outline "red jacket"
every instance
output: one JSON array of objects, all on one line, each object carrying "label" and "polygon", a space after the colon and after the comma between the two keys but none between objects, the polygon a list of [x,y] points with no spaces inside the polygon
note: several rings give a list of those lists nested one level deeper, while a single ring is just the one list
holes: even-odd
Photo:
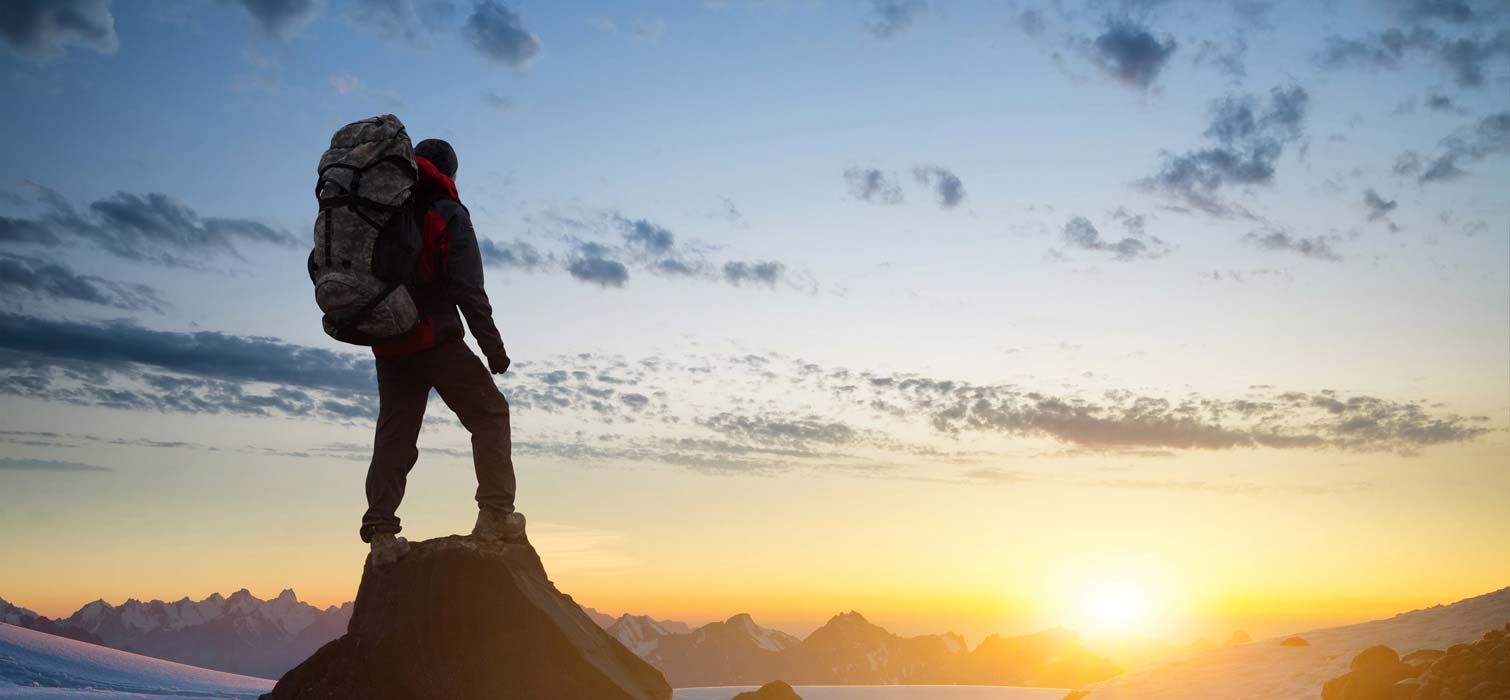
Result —
[{"label": "red jacket", "polygon": [[464,338],[462,315],[486,357],[505,355],[504,345],[492,317],[492,309],[483,285],[483,264],[478,242],[467,209],[461,204],[455,183],[426,158],[415,157],[419,173],[415,193],[417,210],[423,211],[422,230],[423,243],[416,271],[409,287],[420,313],[420,320],[415,329],[402,338],[372,347],[376,357],[402,356],[430,348],[444,341]]}]

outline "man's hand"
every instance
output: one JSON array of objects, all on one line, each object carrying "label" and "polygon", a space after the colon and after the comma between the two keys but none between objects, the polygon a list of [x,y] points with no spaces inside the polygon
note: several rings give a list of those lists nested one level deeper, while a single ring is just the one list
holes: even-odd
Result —
[{"label": "man's hand", "polygon": [[488,365],[492,374],[504,374],[512,362],[506,353],[499,353],[497,354],[488,356]]}]

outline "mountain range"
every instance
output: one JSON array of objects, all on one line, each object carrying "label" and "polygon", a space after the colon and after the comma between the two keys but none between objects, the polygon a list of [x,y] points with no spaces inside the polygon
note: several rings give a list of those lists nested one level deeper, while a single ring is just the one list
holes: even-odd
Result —
[{"label": "mountain range", "polygon": [[[903,684],[958,683],[1075,687],[1116,675],[1118,667],[1086,648],[1073,633],[1057,629],[1020,637],[991,636],[972,651],[957,634],[901,637],[869,622],[856,611],[837,615],[805,638],[760,626],[746,613],[695,628],[681,622],[627,614],[615,617],[584,607],[591,618],[632,651],[660,669],[675,687],[758,684],[779,678],[795,684]],[[352,613],[352,603],[321,609],[300,601],[291,589],[270,600],[260,600],[244,589],[225,597],[217,593],[197,602],[186,598],[174,602],[129,600],[118,606],[97,599],[66,618],[53,620],[0,600],[0,621],[159,659],[250,676],[275,679],[345,631]]]},{"label": "mountain range", "polygon": [[643,617],[622,616],[607,628],[611,634],[662,671],[674,687],[759,684],[777,678],[798,685],[865,684],[961,684],[1075,687],[1112,677],[1121,671],[1112,662],[1088,650],[1076,635],[1061,628],[1018,637],[990,636],[972,651],[957,633],[902,637],[872,623],[855,611],[836,615],[804,639],[760,626],[746,613],[685,632],[665,633],[663,624]]},{"label": "mountain range", "polygon": [[24,627],[151,657],[248,676],[276,678],[312,654],[319,647],[344,633],[351,614],[351,603],[322,609],[300,601],[291,589],[272,599],[262,601],[243,588],[227,597],[216,593],[198,602],[185,598],[174,602],[129,600],[118,606],[99,600],[87,604],[68,617],[53,620],[0,600],[0,619]]}]

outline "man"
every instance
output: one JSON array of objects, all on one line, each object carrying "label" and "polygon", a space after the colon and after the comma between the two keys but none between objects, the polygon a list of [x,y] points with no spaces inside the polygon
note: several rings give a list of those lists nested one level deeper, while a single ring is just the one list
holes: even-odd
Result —
[{"label": "man", "polygon": [[[396,512],[404,493],[407,475],[418,459],[417,440],[432,387],[470,433],[478,487],[475,495],[480,510],[472,536],[491,541],[517,539],[524,534],[525,518],[514,509],[516,483],[512,463],[508,404],[491,377],[506,371],[510,363],[483,286],[483,268],[479,247],[467,209],[461,203],[454,183],[458,162],[454,149],[444,140],[428,139],[413,148],[420,176],[415,188],[416,215],[422,217],[423,247],[411,291],[421,314],[418,327],[400,339],[374,347],[380,401],[373,455],[366,480],[367,510],[363,518],[360,537],[371,544],[372,562],[379,566],[394,562],[409,551],[407,540],[396,536],[401,529]],[[464,343],[463,315],[487,361],[486,368]]]}]

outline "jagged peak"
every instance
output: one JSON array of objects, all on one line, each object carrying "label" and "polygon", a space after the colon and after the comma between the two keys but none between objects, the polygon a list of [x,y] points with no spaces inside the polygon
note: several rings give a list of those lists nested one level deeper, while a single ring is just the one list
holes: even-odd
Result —
[{"label": "jagged peak", "polygon": [[825,626],[832,625],[840,625],[842,626],[855,625],[873,626],[871,622],[861,614],[853,609],[847,612],[837,614],[831,618]]},{"label": "jagged peak", "polygon": [[756,626],[752,616],[748,613],[739,613],[732,616],[726,620],[726,624],[745,626],[743,625]]},{"label": "jagged peak", "polygon": [[295,591],[291,588],[287,588],[282,590],[276,600],[287,602],[295,603],[299,602]]}]

